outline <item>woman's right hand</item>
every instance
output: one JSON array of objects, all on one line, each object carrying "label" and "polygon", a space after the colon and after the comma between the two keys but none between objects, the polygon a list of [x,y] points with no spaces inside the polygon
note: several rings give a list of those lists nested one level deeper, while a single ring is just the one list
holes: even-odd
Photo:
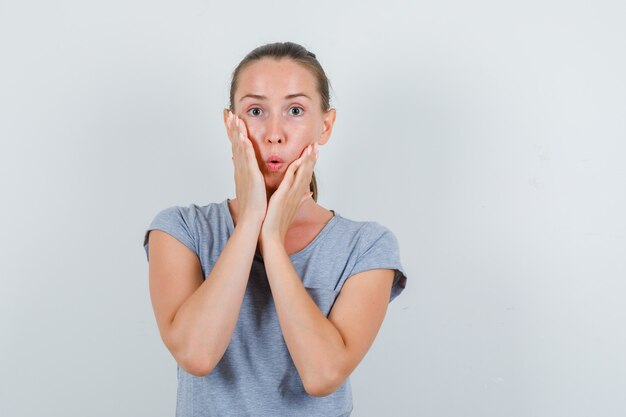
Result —
[{"label": "woman's right hand", "polygon": [[238,203],[238,222],[244,219],[256,222],[262,222],[265,217],[267,209],[267,199],[264,178],[259,168],[253,145],[247,135],[247,130],[244,121],[229,111],[227,121],[227,133],[232,145],[232,149],[234,169],[234,176],[236,188],[236,196]]}]

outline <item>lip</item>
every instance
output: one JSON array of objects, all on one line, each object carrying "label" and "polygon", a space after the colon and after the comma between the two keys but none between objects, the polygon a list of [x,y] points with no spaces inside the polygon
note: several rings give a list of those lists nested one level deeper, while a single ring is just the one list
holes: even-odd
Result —
[{"label": "lip", "polygon": [[277,172],[281,170],[284,164],[285,163],[267,162],[266,164],[270,172]]},{"label": "lip", "polygon": [[267,164],[274,162],[282,164],[284,161],[281,157],[275,154],[270,154],[268,158],[266,159],[266,163],[269,163]]},{"label": "lip", "polygon": [[284,164],[284,160],[279,156],[275,154],[271,154],[265,161],[268,168],[270,172],[277,172],[281,170]]}]

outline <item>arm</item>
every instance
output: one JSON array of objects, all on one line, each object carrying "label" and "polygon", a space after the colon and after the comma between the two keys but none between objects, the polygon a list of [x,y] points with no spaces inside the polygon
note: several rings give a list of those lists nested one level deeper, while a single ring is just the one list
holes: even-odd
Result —
[{"label": "arm", "polygon": [[230,341],[237,322],[257,244],[261,222],[243,221],[238,223],[213,268],[203,282],[200,265],[195,253],[167,233],[154,229],[150,234],[150,259],[149,266],[151,298],[162,338],[177,362],[187,371],[196,376],[202,376],[210,373],[222,357]]},{"label": "arm", "polygon": [[364,271],[349,278],[344,285],[328,317],[325,317],[308,294],[294,268],[280,239],[262,240],[262,250],[267,274],[276,308],[280,326],[289,351],[307,392],[314,396],[326,396],[338,389],[366,354],[372,344],[385,316],[392,286],[394,270],[380,269]]}]

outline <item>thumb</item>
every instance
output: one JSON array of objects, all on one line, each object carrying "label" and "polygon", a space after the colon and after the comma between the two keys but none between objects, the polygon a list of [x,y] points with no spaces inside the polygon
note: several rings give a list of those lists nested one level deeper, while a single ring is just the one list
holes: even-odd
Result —
[{"label": "thumb", "polygon": [[312,197],[313,193],[314,192],[309,192],[303,196],[301,200],[298,205],[298,207],[304,203],[307,199]]}]

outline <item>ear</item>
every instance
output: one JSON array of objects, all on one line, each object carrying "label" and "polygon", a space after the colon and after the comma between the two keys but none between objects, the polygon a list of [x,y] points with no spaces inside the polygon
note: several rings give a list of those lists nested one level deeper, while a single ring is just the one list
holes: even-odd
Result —
[{"label": "ear", "polygon": [[330,138],[332,131],[333,126],[336,118],[336,109],[332,108],[324,113],[323,118],[323,130],[318,141],[319,144],[322,145],[326,144]]}]

